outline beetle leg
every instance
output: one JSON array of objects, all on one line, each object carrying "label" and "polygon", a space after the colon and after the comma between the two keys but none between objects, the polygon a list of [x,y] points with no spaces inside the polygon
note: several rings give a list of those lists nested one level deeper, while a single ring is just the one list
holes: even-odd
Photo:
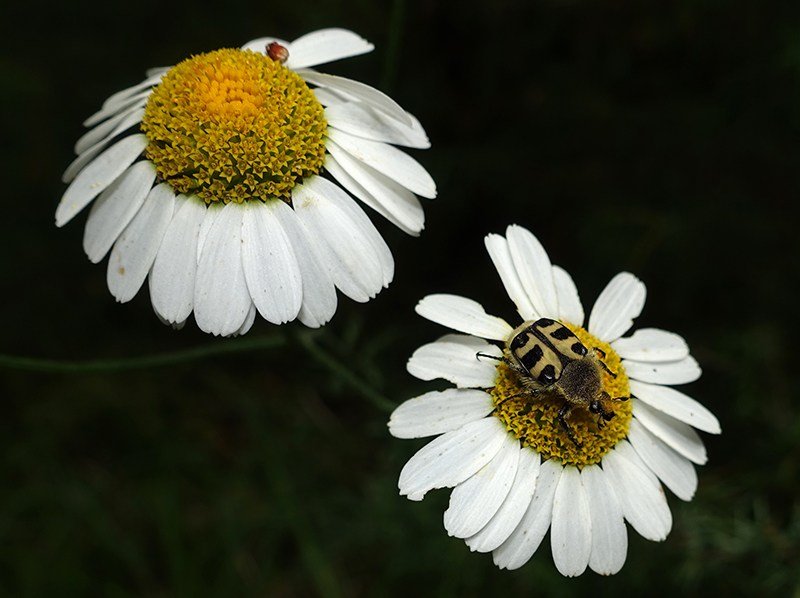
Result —
[{"label": "beetle leg", "polygon": [[596,421],[597,423],[598,430],[602,429],[608,421],[609,422],[615,416],[614,412],[604,412],[599,414]]},{"label": "beetle leg", "polygon": [[[610,371],[610,370],[602,360],[599,360],[599,362],[605,371],[614,378],[616,378],[616,374]],[[595,348],[595,351],[597,351],[601,353],[603,358],[605,358],[605,353],[603,352],[599,349]]]},{"label": "beetle leg", "polygon": [[570,402],[566,401],[562,407],[559,411],[557,418],[561,427],[567,436],[578,448],[582,448],[582,444],[577,441],[574,436],[565,419],[570,412],[573,406]]}]

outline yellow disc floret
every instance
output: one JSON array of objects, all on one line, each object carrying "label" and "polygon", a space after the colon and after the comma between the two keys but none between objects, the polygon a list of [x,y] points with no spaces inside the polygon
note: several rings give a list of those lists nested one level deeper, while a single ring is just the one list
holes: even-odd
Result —
[{"label": "yellow disc floret", "polygon": [[225,49],[189,58],[170,69],[148,100],[141,127],[149,139],[146,156],[155,164],[159,178],[168,182],[177,193],[195,194],[207,201],[238,202],[276,198],[289,202],[290,190],[300,179],[319,172],[325,155],[324,136],[327,125],[322,107],[311,90],[298,75],[266,55],[234,49]]},{"label": "yellow disc floret", "polygon": [[[609,421],[601,421],[598,426],[599,417],[582,408],[573,408],[568,418],[569,426],[577,442],[572,442],[560,427],[557,415],[566,399],[556,391],[519,396],[527,390],[519,381],[518,374],[504,363],[499,363],[496,387],[491,390],[496,406],[495,414],[524,445],[532,447],[545,459],[553,458],[565,464],[581,467],[589,464],[598,463],[611,448],[627,436],[631,413],[631,400],[610,401],[614,415]],[[603,371],[603,388],[611,398],[630,397],[628,381],[619,357],[609,344],[600,341],[581,328],[564,323],[590,351],[599,349],[606,354],[602,360],[615,377]]]}]

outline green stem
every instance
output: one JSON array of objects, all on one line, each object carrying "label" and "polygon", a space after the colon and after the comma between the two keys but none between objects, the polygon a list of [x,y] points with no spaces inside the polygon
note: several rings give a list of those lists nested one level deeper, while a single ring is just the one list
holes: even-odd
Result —
[{"label": "green stem", "polygon": [[200,347],[179,351],[126,358],[79,361],[67,361],[31,358],[8,355],[0,355],[0,368],[56,374],[80,374],[109,373],[179,364],[221,355],[256,350],[274,349],[286,344],[286,338],[281,333],[266,337],[243,338],[221,341]]},{"label": "green stem", "polygon": [[338,375],[352,388],[372,403],[375,407],[384,412],[391,413],[397,406],[381,393],[373,388],[349,369],[320,348],[313,340],[313,333],[302,332],[295,335],[298,341],[308,353],[314,359],[334,373]]}]

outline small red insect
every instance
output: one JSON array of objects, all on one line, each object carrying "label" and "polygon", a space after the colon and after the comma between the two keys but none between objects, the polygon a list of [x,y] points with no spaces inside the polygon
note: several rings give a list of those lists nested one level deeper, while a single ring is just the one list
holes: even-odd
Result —
[{"label": "small red insect", "polygon": [[267,56],[272,59],[279,62],[282,64],[286,62],[289,56],[289,50],[276,42],[271,42],[266,46]]}]

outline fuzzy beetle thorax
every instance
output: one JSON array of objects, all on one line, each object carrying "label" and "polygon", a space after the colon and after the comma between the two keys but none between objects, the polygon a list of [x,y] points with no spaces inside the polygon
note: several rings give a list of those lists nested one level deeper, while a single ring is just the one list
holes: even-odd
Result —
[{"label": "fuzzy beetle thorax", "polygon": [[569,401],[579,405],[588,406],[592,400],[601,400],[609,396],[603,389],[602,375],[599,366],[593,358],[588,356],[584,359],[572,361],[565,366],[562,372],[561,377],[555,384],[555,388]]}]

